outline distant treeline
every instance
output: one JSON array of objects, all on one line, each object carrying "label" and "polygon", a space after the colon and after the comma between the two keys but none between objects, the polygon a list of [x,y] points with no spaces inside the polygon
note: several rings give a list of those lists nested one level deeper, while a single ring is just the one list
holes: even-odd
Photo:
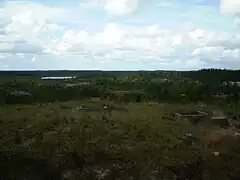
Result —
[{"label": "distant treeline", "polygon": [[180,76],[190,78],[196,80],[207,82],[212,81],[240,81],[240,70],[215,69],[201,69],[203,70],[193,71],[160,71],[162,70],[156,71],[105,71],[95,70],[91,71],[85,70],[73,70],[75,71],[69,70],[50,70],[42,71],[44,70],[34,71],[0,71],[0,76],[26,76],[41,77],[45,76],[50,77],[67,77],[71,76],[82,77],[91,77],[112,76],[137,76],[154,77],[162,75],[169,75]]},{"label": "distant treeline", "polygon": [[212,69],[201,69],[203,70],[195,71],[189,71],[181,73],[186,77],[190,77],[189,78],[205,82],[213,82],[211,83],[218,81],[218,82],[227,81],[240,81],[240,70],[230,70]]},{"label": "distant treeline", "polygon": [[48,83],[40,83],[43,81],[34,81],[30,79],[9,79],[1,84],[0,85],[0,105],[8,104],[31,103],[47,103],[57,101],[79,100],[92,98],[93,97],[98,97],[105,100],[110,100],[118,102],[140,102],[144,101],[167,102],[189,103],[194,102],[201,102],[226,105],[238,106],[240,98],[240,86],[237,84],[228,83],[224,85],[220,84],[218,80],[210,80],[206,83],[201,83],[189,80],[185,80],[180,79],[168,81],[153,81],[143,78],[136,81],[130,79],[126,80],[123,78],[116,79],[111,77],[109,78],[95,78],[91,79],[89,84],[76,83],[71,86],[71,81],[64,81],[61,83],[51,81]]}]

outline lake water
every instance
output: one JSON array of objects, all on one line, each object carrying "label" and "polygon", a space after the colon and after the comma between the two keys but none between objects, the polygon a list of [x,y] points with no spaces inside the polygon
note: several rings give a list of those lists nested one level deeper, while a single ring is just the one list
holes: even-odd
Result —
[{"label": "lake water", "polygon": [[60,80],[69,79],[73,79],[77,77],[67,76],[69,77],[41,77],[42,80]]}]

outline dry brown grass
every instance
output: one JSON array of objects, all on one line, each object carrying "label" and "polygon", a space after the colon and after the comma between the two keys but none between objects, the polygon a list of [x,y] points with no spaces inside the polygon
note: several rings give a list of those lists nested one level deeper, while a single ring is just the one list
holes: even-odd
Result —
[{"label": "dry brown grass", "polygon": [[223,141],[224,137],[226,137],[227,134],[219,130],[213,130],[206,132],[206,133],[202,139],[202,143],[205,148],[211,148],[221,146],[221,145]]},{"label": "dry brown grass", "polygon": [[[44,179],[49,176],[57,178],[56,174],[68,176],[71,180],[80,179],[97,179],[97,177],[127,179],[135,179],[164,178],[160,176],[170,179],[174,176],[165,168],[170,165],[184,170],[186,164],[193,163],[198,156],[204,156],[208,161],[206,167],[210,170],[216,160],[212,158],[212,149],[219,150],[235,158],[240,148],[236,148],[234,152],[228,150],[224,143],[220,144],[223,140],[222,136],[215,132],[209,132],[203,137],[205,131],[204,127],[199,126],[195,126],[186,121],[170,121],[162,118],[164,113],[178,110],[179,109],[193,109],[194,107],[180,105],[148,103],[136,104],[114,104],[114,102],[99,101],[89,102],[73,102],[47,104],[26,106],[11,106],[0,108],[1,119],[0,134],[0,156],[10,156],[8,152],[13,152],[15,159],[8,161],[1,166],[0,170],[13,167],[18,167],[22,170],[17,179],[22,179],[26,176],[29,164],[36,169],[40,166],[45,166],[51,168],[52,172],[45,170],[41,177],[37,172],[31,176],[38,176]],[[82,104],[91,104],[100,105],[104,103],[114,106],[123,107],[127,108],[127,111],[119,110],[115,110],[111,112],[105,111],[76,111],[76,108]],[[190,132],[197,138],[192,144],[186,143],[180,139]],[[211,179],[219,171],[207,171],[208,175],[205,179]],[[204,149],[201,147],[210,144],[217,144],[217,146]],[[29,163],[23,162],[26,158],[30,159]],[[235,139],[232,144],[238,142]],[[226,156],[223,158],[230,158]]]}]

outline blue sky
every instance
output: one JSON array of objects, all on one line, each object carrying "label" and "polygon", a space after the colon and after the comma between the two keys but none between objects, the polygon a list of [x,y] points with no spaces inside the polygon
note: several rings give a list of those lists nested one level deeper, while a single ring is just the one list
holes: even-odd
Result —
[{"label": "blue sky", "polygon": [[240,2],[236,0],[118,0],[23,0],[0,1],[0,70],[13,69],[23,70],[30,69],[100,69],[107,70],[112,69],[119,70],[130,69],[134,70],[143,69],[171,69],[182,70],[208,68],[240,68]]}]

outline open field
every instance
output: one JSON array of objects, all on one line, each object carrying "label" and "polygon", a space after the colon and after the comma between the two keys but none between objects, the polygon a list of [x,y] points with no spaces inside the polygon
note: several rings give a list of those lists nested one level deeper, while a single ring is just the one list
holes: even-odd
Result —
[{"label": "open field", "polygon": [[[58,103],[23,105],[8,105],[0,108],[0,159],[1,163],[0,170],[1,179],[67,179],[71,180],[86,179],[145,179],[168,179],[201,179],[218,180],[239,179],[240,139],[236,134],[237,130],[233,128],[227,129],[221,129],[217,127],[207,127],[192,124],[188,121],[173,121],[163,118],[164,114],[181,110],[197,109],[197,105],[191,104],[185,105],[179,104],[139,103],[117,104],[109,101],[69,101],[64,103]],[[77,110],[82,104],[87,105],[92,104],[97,105],[105,104],[120,107],[112,111],[102,110],[93,111]],[[215,107],[208,107],[214,110]],[[187,138],[190,134],[192,138]]]}]

